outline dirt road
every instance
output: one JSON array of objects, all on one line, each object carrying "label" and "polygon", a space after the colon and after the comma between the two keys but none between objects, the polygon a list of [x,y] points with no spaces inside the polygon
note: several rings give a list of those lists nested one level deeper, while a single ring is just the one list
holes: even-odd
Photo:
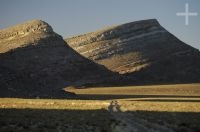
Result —
[{"label": "dirt road", "polygon": [[108,105],[108,110],[113,116],[116,120],[116,121],[112,123],[111,128],[112,131],[115,132],[174,132],[171,129],[163,125],[156,124],[151,122],[148,122],[147,120],[137,117],[137,115],[128,112],[124,112],[121,110],[121,106],[118,101],[114,100],[116,101],[111,101],[109,107]]}]

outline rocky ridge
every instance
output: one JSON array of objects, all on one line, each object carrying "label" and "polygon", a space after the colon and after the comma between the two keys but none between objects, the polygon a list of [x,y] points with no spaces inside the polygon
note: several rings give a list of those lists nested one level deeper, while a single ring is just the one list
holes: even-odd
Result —
[{"label": "rocky ridge", "polygon": [[[82,55],[106,67],[110,70],[122,74],[131,75],[131,78],[135,78],[136,80],[140,80],[139,78],[147,79],[151,82],[150,80],[154,79],[153,83],[154,82],[160,82],[159,80],[170,82],[180,82],[188,80],[183,78],[187,77],[192,80],[199,80],[200,76],[199,62],[200,58],[200,52],[196,49],[184,43],[178,39],[161,26],[158,21],[154,19],[145,20],[124,24],[93,32],[65,39],[68,44],[75,50]],[[132,77],[134,73],[134,77]]]},{"label": "rocky ridge", "polygon": [[91,61],[81,56],[68,46],[66,42],[62,38],[62,37],[55,33],[51,27],[47,23],[40,20],[35,20],[5,29],[0,31],[0,86],[0,97],[24,97],[33,98],[38,96],[44,98],[64,97],[66,95],[62,89],[68,86],[81,86],[85,84],[92,84],[99,83],[103,80],[103,76],[106,80],[106,77],[112,76],[112,73],[102,66],[98,65]]},{"label": "rocky ridge", "polygon": [[35,42],[42,38],[44,38],[52,36],[60,36],[54,32],[51,26],[47,23],[43,21],[39,20],[32,20],[18,25],[17,25],[1,30],[0,31],[0,44],[1,42],[0,49],[0,53],[3,53],[15,48],[25,46],[26,46],[27,43],[28,45],[31,43],[36,44]]}]

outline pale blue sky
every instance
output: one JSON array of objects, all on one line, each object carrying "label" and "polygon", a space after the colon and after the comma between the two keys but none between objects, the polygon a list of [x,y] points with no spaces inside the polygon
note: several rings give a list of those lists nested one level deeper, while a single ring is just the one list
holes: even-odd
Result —
[{"label": "pale blue sky", "polygon": [[[40,19],[45,21],[49,23],[54,29],[54,31],[63,36],[64,38],[96,30],[106,26],[125,23],[139,20],[156,18],[160,23],[164,27],[180,39],[196,48],[200,49],[200,0],[0,0],[0,29],[23,22],[28,20],[35,19]],[[190,17],[188,26],[185,25],[185,18],[176,16],[177,12],[185,12],[185,3],[189,3],[189,11],[198,13],[198,17]]]}]

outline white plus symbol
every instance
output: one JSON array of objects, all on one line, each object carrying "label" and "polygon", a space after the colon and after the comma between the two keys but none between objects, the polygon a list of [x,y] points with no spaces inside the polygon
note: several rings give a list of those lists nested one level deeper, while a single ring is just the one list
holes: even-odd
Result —
[{"label": "white plus symbol", "polygon": [[185,25],[189,25],[189,16],[197,16],[197,13],[190,13],[189,11],[189,7],[187,2],[185,5],[185,11],[186,9],[185,13],[178,13],[175,15],[180,16],[185,16]]}]

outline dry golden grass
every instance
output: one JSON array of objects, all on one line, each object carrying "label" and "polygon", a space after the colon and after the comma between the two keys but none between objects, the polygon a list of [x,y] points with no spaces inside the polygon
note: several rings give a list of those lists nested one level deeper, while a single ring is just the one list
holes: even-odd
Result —
[{"label": "dry golden grass", "polygon": [[100,95],[98,94],[108,95],[112,94],[113,95],[179,95],[188,96],[186,95],[196,96],[200,95],[200,84],[175,84],[173,85],[155,85],[139,86],[135,86],[117,87],[101,87],[95,88],[77,89],[72,89],[74,88],[68,89],[66,88],[67,91],[74,92],[77,94],[95,94]]},{"label": "dry golden grass", "polygon": [[73,131],[82,132],[95,131],[100,132],[109,129],[110,122],[114,119],[106,109],[110,102],[104,101],[80,100],[70,100],[48,99],[29,99],[7,98],[0,98],[0,131],[40,131],[48,132],[51,131],[55,132],[60,131],[67,131],[71,132]]},{"label": "dry golden grass", "polygon": [[[82,131],[80,132],[89,131],[110,131],[110,127],[113,121],[115,125],[120,124],[121,121],[128,121],[128,125],[134,127],[133,122],[139,123],[145,127],[147,126],[151,127],[155,124],[169,128],[175,131],[199,131],[200,111],[200,84],[181,84],[177,85],[164,85],[117,87],[98,88],[76,89],[71,88],[66,90],[71,92],[75,92],[81,100],[48,99],[29,99],[7,98],[0,98],[0,131],[13,131],[11,130],[19,131]],[[112,100],[118,100],[121,112],[119,118],[117,113],[115,117],[106,110]]]},{"label": "dry golden grass", "polygon": [[158,111],[179,112],[200,112],[200,84],[178,84],[174,85],[163,85],[141,86],[137,86],[119,87],[99,88],[77,89],[69,89],[66,91],[74,92],[80,96],[81,97],[90,96],[94,98],[95,99],[99,99],[108,100],[117,99],[121,105],[121,108],[125,111],[135,111],[139,110],[150,111]]},{"label": "dry golden grass", "polygon": [[[180,101],[178,100],[174,102],[166,101],[167,102],[157,101],[138,101],[130,100],[132,101],[125,100],[127,101],[120,101],[121,106],[123,111],[140,111],[138,110],[145,111],[151,111],[168,112],[200,112],[200,102],[178,102]],[[200,97],[199,100],[200,101]]]},{"label": "dry golden grass", "polygon": [[108,101],[82,100],[73,100],[49,99],[27,99],[9,98],[1,98],[0,101],[0,108],[10,108],[23,109],[27,108],[32,109],[56,109],[79,110],[87,110],[104,109],[108,107],[109,103]]},{"label": "dry golden grass", "polygon": [[122,114],[119,115],[118,120],[122,120],[126,122],[130,128],[134,128],[138,126],[134,126],[135,123],[150,131],[151,129],[157,130],[161,132],[163,127],[173,131],[200,131],[200,126],[199,128],[200,120],[200,84],[178,84],[176,85],[163,85],[141,86],[118,87],[100,88],[76,89],[67,89],[71,92],[74,92],[80,96],[80,97],[84,98],[88,97],[92,99],[113,100],[118,100]]}]

